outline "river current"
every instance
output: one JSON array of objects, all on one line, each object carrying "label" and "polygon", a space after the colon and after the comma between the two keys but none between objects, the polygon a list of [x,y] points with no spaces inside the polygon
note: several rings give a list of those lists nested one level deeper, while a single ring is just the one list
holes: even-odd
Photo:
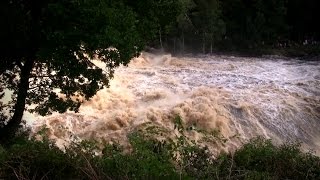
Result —
[{"label": "river current", "polygon": [[[57,141],[60,146],[66,145],[72,140],[88,139],[103,142],[125,142],[127,134],[131,132],[136,128],[147,122],[151,122],[169,130],[174,130],[173,118],[179,114],[186,126],[194,126],[199,129],[209,132],[216,129],[228,140],[225,147],[210,147],[219,150],[232,150],[253,137],[260,136],[271,138],[275,143],[289,142],[301,142],[304,149],[313,149],[319,156],[320,152],[320,61],[305,61],[297,59],[277,58],[273,57],[255,58],[224,56],[174,57],[170,55],[156,55],[144,53],[138,58],[133,59],[127,67],[123,66],[116,69],[114,78],[110,81],[110,87],[99,91],[93,98],[82,105],[79,113],[68,112],[63,114],[55,114],[45,117],[39,117],[32,123],[33,131],[37,131],[45,124],[49,129],[48,133],[49,137]],[[198,132],[188,134],[197,141],[201,137]]]}]

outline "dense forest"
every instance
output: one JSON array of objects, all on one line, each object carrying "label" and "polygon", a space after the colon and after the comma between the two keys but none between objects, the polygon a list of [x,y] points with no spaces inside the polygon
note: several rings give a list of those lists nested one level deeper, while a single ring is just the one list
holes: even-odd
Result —
[{"label": "dense forest", "polygon": [[318,9],[320,2],[316,0],[271,0],[267,1],[259,0],[226,0],[222,1],[216,0],[181,0],[179,9],[179,13],[175,21],[163,28],[162,32],[166,35],[159,35],[160,43],[155,42],[159,47],[163,47],[174,53],[180,52],[191,52],[212,53],[213,50],[218,51],[227,51],[256,50],[260,48],[284,48],[308,46],[319,46],[320,30],[320,26],[317,20],[320,15]]}]

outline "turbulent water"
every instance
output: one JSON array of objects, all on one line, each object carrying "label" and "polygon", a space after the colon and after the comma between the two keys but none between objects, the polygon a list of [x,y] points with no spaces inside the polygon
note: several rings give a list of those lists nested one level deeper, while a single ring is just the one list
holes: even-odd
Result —
[{"label": "turbulent water", "polygon": [[[58,114],[38,119],[33,125],[35,132],[45,123],[49,129],[49,136],[54,139],[61,145],[68,143],[72,139],[93,139],[104,142],[116,141],[120,142],[126,140],[126,134],[145,122],[152,122],[173,131],[172,119],[179,114],[187,126],[195,126],[199,129],[208,131],[217,130],[228,140],[225,150],[232,150],[247,140],[258,135],[271,138],[276,142],[293,141],[300,141],[305,149],[313,149],[320,155],[320,61],[307,62],[295,59],[263,58],[246,58],[227,56],[179,57],[172,57],[168,55],[154,55],[145,53],[133,60],[128,67],[120,67],[116,70],[114,79],[111,81],[110,88],[99,91],[96,96],[82,105],[78,114],[72,113]],[[199,133],[195,132],[190,134],[196,141],[200,137]]]}]

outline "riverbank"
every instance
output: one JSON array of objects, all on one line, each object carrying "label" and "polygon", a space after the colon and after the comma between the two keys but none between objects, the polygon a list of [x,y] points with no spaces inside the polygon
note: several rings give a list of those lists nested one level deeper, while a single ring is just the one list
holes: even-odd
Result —
[{"label": "riverbank", "polygon": [[[277,48],[268,46],[264,47],[254,48],[221,48],[214,49],[212,54],[210,55],[223,55],[227,56],[246,57],[256,57],[258,58],[267,56],[271,56],[280,58],[284,59],[289,58],[296,58],[311,61],[320,61],[320,45],[298,45],[300,46],[283,47],[279,47]],[[159,52],[157,53],[164,52],[171,53],[172,55],[182,57],[188,55],[194,56],[195,55],[203,55],[203,53],[199,52],[191,52],[187,51],[183,53],[181,52],[173,52],[172,50],[168,49],[164,50],[164,51],[153,49],[154,50],[150,52]]]},{"label": "riverbank", "polygon": [[273,145],[270,140],[259,138],[254,139],[244,145],[233,153],[221,153],[217,156],[212,156],[206,147],[197,146],[189,142],[184,136],[180,136],[177,141],[169,140],[159,141],[156,139],[151,139],[143,134],[135,133],[129,135],[131,147],[130,152],[124,152],[124,148],[116,144],[107,144],[101,149],[93,142],[84,142],[70,146],[63,152],[48,140],[46,139],[42,142],[32,140],[28,140],[24,137],[19,137],[12,141],[11,145],[4,146],[0,146],[0,179],[159,179],[163,178],[178,179],[320,179],[320,158],[310,153],[304,153],[299,148],[299,144],[285,144],[278,146]]}]

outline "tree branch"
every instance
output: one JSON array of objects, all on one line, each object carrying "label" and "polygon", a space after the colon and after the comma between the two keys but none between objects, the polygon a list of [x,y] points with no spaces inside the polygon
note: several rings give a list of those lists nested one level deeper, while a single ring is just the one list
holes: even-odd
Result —
[{"label": "tree branch", "polygon": [[109,73],[95,64],[89,60],[85,60],[85,62],[89,65],[91,65],[95,67],[100,69],[107,74],[109,74]]},{"label": "tree branch", "polygon": [[37,75],[31,75],[30,78],[45,78],[58,77],[58,75],[41,75],[43,76],[39,75],[41,76]]}]

